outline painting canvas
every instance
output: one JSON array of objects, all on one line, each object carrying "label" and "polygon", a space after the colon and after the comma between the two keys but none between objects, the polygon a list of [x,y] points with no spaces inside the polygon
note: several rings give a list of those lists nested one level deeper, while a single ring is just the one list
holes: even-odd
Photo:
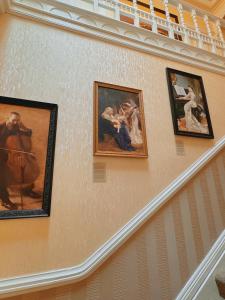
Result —
[{"label": "painting canvas", "polygon": [[95,122],[94,131],[94,155],[134,157],[148,157],[145,126],[142,91],[136,89],[118,86],[106,83],[94,82],[94,118]]},{"label": "painting canvas", "polygon": [[170,101],[173,121],[174,129],[175,134],[179,135],[183,135],[196,137],[209,138],[214,138],[213,131],[210,118],[202,77],[199,76],[168,68],[167,69],[167,78],[170,97]]},{"label": "painting canvas", "polygon": [[57,105],[53,104],[24,100],[4,97],[0,97],[0,192],[0,218],[12,218],[42,216],[49,216],[50,212],[51,189],[52,179],[57,116]]}]

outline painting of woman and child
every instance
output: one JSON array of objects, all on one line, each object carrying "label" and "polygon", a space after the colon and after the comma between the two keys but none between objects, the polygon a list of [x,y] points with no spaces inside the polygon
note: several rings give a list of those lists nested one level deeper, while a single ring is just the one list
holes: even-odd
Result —
[{"label": "painting of woman and child", "polygon": [[167,68],[167,74],[168,86],[170,94],[170,100],[175,134],[182,135],[197,137],[210,138],[214,138],[210,117],[205,93],[202,78],[199,76],[179,71],[173,69]]},{"label": "painting of woman and child", "polygon": [[95,89],[94,105],[95,109],[94,114],[95,122],[94,145],[94,154],[97,155],[117,156],[138,157],[147,157],[147,146],[145,129],[143,105],[142,91],[134,89],[109,84],[105,83],[95,82],[94,90]]}]

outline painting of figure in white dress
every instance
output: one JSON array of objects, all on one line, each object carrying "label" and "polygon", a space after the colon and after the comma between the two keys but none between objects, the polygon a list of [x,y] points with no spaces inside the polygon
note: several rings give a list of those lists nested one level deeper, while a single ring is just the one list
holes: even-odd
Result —
[{"label": "painting of figure in white dress", "polygon": [[106,83],[94,82],[94,89],[95,93],[94,98],[94,106],[95,110],[94,115],[95,122],[94,143],[94,154],[97,155],[118,156],[135,157],[148,157],[145,127],[142,91],[136,89],[118,86]]},{"label": "painting of figure in white dress", "polygon": [[168,68],[167,69],[167,76],[171,107],[175,134],[191,136],[198,137],[210,138],[214,138],[208,107],[204,88],[202,78],[199,76]]}]

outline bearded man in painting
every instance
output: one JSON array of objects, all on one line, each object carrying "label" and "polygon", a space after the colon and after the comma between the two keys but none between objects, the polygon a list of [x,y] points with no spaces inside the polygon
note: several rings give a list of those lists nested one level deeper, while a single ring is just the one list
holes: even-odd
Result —
[{"label": "bearded man in painting", "polygon": [[[9,193],[8,188],[12,186],[17,186],[19,192],[22,200],[22,194],[30,195],[28,196],[33,197],[40,197],[40,195],[36,194],[32,189],[34,185],[34,179],[36,179],[39,174],[39,170],[38,166],[34,164],[35,160],[34,155],[30,152],[31,148],[31,142],[32,130],[25,127],[22,122],[20,114],[16,112],[12,112],[9,117],[4,123],[0,124],[0,198],[4,207],[8,209],[17,209],[17,205],[9,199]],[[27,170],[30,170],[31,175],[27,174]],[[27,176],[31,177],[27,180]],[[32,171],[32,167],[34,168]]]}]

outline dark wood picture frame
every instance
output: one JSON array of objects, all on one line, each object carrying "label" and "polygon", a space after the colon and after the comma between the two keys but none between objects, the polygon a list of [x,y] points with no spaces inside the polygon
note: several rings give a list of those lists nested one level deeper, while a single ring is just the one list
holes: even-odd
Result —
[{"label": "dark wood picture frame", "polygon": [[[2,196],[5,192],[1,195],[0,201],[2,209],[0,209],[0,219],[12,219],[38,217],[46,217],[50,216],[52,186],[53,174],[54,158],[56,134],[58,108],[57,104],[48,103],[28,100],[0,96],[0,117],[1,115],[0,127],[4,132],[8,132],[7,139],[3,135],[0,129],[0,152],[2,152],[2,157],[0,154],[0,165],[2,164],[5,174],[0,178],[4,183],[4,178],[11,176],[11,184],[2,185],[4,190],[8,192],[14,184],[18,187],[18,183],[13,175],[9,166],[10,156],[17,155],[16,162],[20,162],[21,170],[23,180],[20,184],[19,192],[14,192],[14,199],[21,199],[21,203],[16,205],[16,202],[10,200],[11,198],[10,193],[8,193],[9,202],[4,202]],[[42,191],[40,195],[31,190],[34,199],[40,197],[37,207],[39,208],[29,208],[28,198],[31,202],[30,194],[22,197],[22,190],[25,184],[25,176],[28,176],[24,170],[28,168],[29,162],[34,168],[34,160],[38,162],[37,153],[31,151],[27,153],[23,138],[21,141],[21,139],[22,132],[26,132],[27,137],[29,135],[31,141],[34,140],[33,135],[35,135],[36,139],[35,141],[42,139],[41,132],[44,132],[45,140],[38,143],[38,147],[43,149],[43,153],[38,153],[42,158],[44,167],[40,168],[42,173]],[[36,129],[39,124],[38,134],[31,129],[27,129],[24,125],[28,119],[31,124],[31,117],[35,115],[34,124],[38,118],[38,125],[34,125]],[[7,118],[20,118],[17,124],[13,127],[7,123]],[[13,148],[6,148],[5,143],[11,144]],[[18,144],[20,148],[17,148],[16,142],[16,138],[18,138]],[[5,154],[6,160],[3,162],[2,158]],[[23,208],[24,203],[28,203],[27,207]],[[18,163],[13,167],[18,168]],[[11,131],[7,131],[9,127]],[[15,181],[12,185],[13,179]],[[0,184],[0,190],[2,187]],[[12,137],[10,141],[8,140]]]},{"label": "dark wood picture frame", "polygon": [[[112,84],[94,81],[94,135],[93,133],[94,140],[94,155],[99,156],[113,156],[122,157],[145,158],[149,157],[148,156],[147,142],[145,124],[143,101],[143,94],[141,90],[136,89]],[[124,115],[119,123],[118,134],[116,131],[116,126],[113,122],[106,119],[101,122],[102,116],[107,108],[114,110],[112,117],[113,118],[113,114],[119,118],[119,111],[127,108],[127,115],[134,117],[136,121],[135,123],[136,127],[134,129],[134,122],[130,125],[130,133],[126,121],[125,112],[123,111]],[[126,141],[124,145],[125,149],[121,148],[121,143],[122,139]],[[132,127],[136,133],[139,133],[135,136],[132,135]],[[109,142],[104,141],[105,136],[109,138]],[[107,133],[102,128],[107,125]],[[102,97],[103,93],[106,93],[107,97]],[[104,137],[102,142],[100,136]],[[100,100],[104,98],[104,102]],[[112,144],[112,147],[107,147]],[[131,106],[130,103],[134,103]],[[136,145],[134,141],[137,141]],[[106,145],[106,148],[102,145]]]},{"label": "dark wood picture frame", "polygon": [[[169,94],[172,117],[173,122],[174,132],[177,135],[189,136],[193,137],[213,139],[214,137],[206,96],[202,78],[201,76],[177,70],[170,68],[166,68],[167,79]],[[190,82],[190,87],[185,83],[184,86],[176,87],[177,75],[183,77],[185,81]],[[186,98],[190,88],[194,94],[195,99],[199,98],[198,102],[189,100],[181,98]],[[194,84],[198,87],[198,93],[194,92]],[[181,88],[181,94],[177,93],[178,88]],[[185,94],[182,97],[182,91]],[[193,126],[189,125],[193,122]],[[189,105],[185,104],[189,103]]]}]

